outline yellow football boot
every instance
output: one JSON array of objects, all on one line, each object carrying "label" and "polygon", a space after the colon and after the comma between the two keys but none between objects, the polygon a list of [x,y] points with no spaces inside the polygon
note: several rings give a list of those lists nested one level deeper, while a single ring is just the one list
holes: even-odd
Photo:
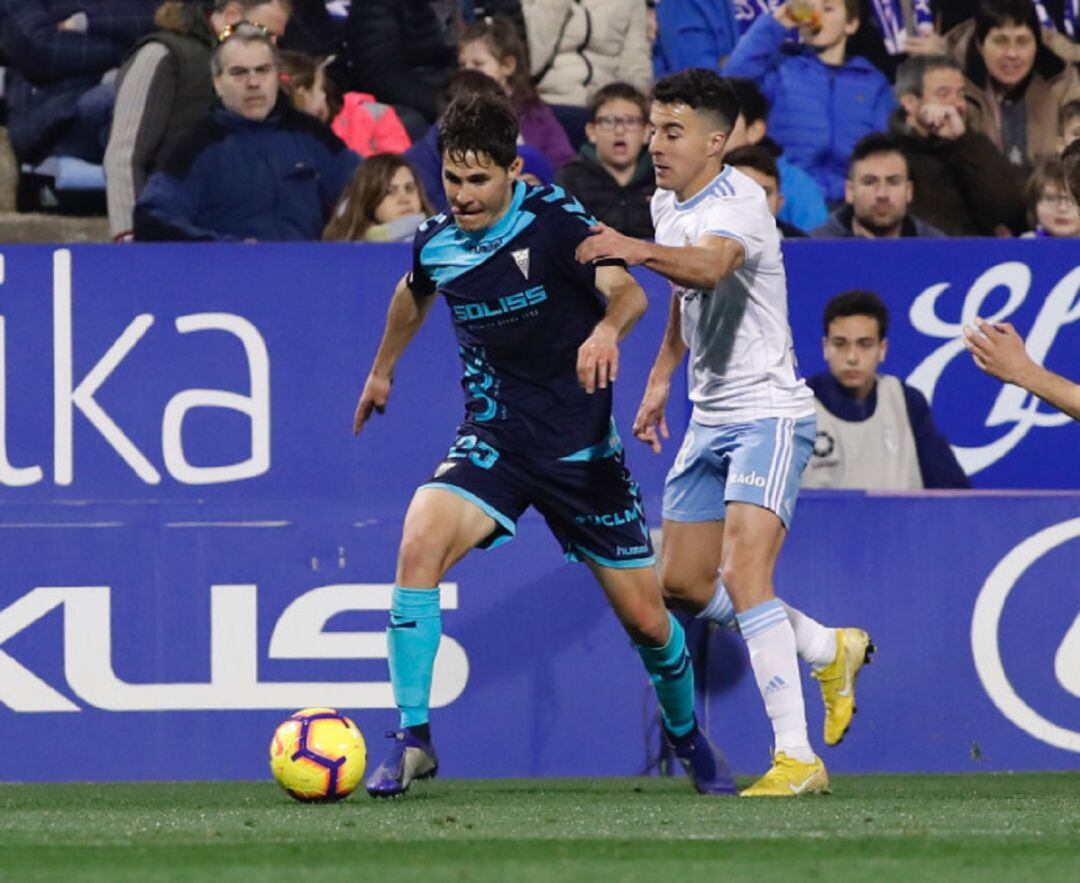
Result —
[{"label": "yellow football boot", "polygon": [[782,752],[777,752],[773,758],[773,764],[769,771],[753,784],[740,793],[740,797],[792,797],[810,794],[830,794],[827,770],[818,756],[811,763],[803,763]]},{"label": "yellow football boot", "polygon": [[857,628],[837,628],[836,633],[837,652],[834,661],[825,667],[813,672],[811,676],[819,682],[825,708],[824,731],[824,742],[831,747],[840,743],[848,729],[856,709],[855,698],[855,683],[857,675],[863,665],[868,663],[875,648],[867,632]]}]

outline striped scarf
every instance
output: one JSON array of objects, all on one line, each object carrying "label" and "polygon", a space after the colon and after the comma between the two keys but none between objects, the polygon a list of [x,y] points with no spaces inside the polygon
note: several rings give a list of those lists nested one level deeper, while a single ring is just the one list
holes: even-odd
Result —
[{"label": "striped scarf", "polygon": [[[1077,24],[1080,19],[1080,0],[1064,0],[1061,24],[1061,28],[1070,39],[1077,41],[1080,31]],[[1033,0],[1040,23],[1045,28],[1052,30],[1058,30],[1058,24],[1049,13],[1041,0]]]}]

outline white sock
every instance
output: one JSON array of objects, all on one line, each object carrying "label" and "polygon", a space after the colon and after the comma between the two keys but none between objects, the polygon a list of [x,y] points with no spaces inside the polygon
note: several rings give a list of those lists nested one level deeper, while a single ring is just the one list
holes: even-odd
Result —
[{"label": "white sock", "polygon": [[[822,625],[815,620],[778,598],[794,630],[798,655],[816,670],[833,663],[836,655],[836,631]],[[738,625],[734,608],[721,577],[718,574],[714,596],[702,611],[697,614],[697,618],[712,621],[726,628],[737,629]]]},{"label": "white sock", "polygon": [[835,659],[837,651],[836,630],[825,626],[778,598],[787,615],[795,634],[798,655],[815,669],[820,669],[832,663]]},{"label": "white sock", "polygon": [[752,668],[774,731],[775,750],[807,764],[815,758],[809,743],[796,649],[795,633],[783,607],[776,599],[771,599],[737,615],[741,632],[747,644]]}]

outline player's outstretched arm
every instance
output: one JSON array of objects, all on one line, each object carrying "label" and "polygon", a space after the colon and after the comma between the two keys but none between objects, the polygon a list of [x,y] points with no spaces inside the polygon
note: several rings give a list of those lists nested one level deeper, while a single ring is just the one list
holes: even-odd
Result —
[{"label": "player's outstretched arm", "polygon": [[397,284],[388,309],[385,329],[363,389],[354,416],[354,434],[359,434],[372,412],[383,413],[389,397],[394,367],[408,345],[423,324],[434,300],[432,296],[418,296],[410,289],[407,274]]},{"label": "player's outstretched arm", "polygon": [[694,244],[680,247],[665,246],[626,236],[602,223],[592,228],[593,234],[581,242],[576,251],[577,260],[583,264],[611,258],[621,259],[631,266],[643,265],[679,285],[700,290],[711,290],[724,278],[741,267],[745,259],[745,250],[742,244],[731,238],[707,235]]},{"label": "player's outstretched arm", "polygon": [[992,324],[976,318],[977,330],[964,327],[965,343],[975,362],[981,369],[1002,381],[1020,386],[1075,419],[1080,421],[1080,386],[1042,367],[1027,355],[1023,341],[1010,323]]},{"label": "player's outstretched arm", "polygon": [[618,343],[641,317],[647,308],[647,299],[642,288],[622,266],[603,266],[596,269],[595,286],[608,301],[605,316],[579,348],[577,366],[579,383],[591,395],[597,388],[604,389],[617,378],[619,363]]},{"label": "player's outstretched arm", "polygon": [[654,453],[660,453],[662,449],[661,438],[668,439],[669,435],[665,414],[666,406],[670,392],[670,383],[672,375],[685,356],[687,349],[681,334],[681,308],[678,294],[672,292],[667,324],[660,348],[649,375],[645,391],[633,424],[633,432],[636,438],[650,446]]}]

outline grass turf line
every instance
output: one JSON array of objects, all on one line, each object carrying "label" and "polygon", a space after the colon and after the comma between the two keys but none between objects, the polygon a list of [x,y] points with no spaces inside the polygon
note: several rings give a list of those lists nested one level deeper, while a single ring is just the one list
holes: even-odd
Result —
[{"label": "grass turf line", "polygon": [[271,783],[187,783],[82,785],[0,785],[0,881],[239,881],[288,880],[303,883],[344,880],[503,881],[672,881],[703,876],[790,882],[803,879],[999,881],[1070,879],[1080,861],[1080,773],[946,776],[836,776],[833,796],[772,801],[707,798],[693,794],[683,779],[451,780],[417,784],[406,799],[376,802],[361,793],[338,805],[307,806],[294,803]]}]

